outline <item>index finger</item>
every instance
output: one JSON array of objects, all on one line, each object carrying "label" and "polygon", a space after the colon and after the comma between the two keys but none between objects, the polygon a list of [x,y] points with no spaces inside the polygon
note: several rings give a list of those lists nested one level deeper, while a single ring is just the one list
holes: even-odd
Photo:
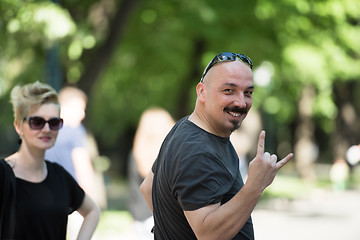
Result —
[{"label": "index finger", "polygon": [[257,155],[259,155],[264,154],[265,138],[265,132],[266,131],[262,130],[259,135],[258,145],[257,150]]}]

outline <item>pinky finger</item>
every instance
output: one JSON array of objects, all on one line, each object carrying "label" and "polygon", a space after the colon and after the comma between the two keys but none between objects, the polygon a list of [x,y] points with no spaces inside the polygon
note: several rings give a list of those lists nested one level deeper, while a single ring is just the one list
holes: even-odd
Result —
[{"label": "pinky finger", "polygon": [[283,167],[287,162],[293,158],[293,153],[288,154],[285,158],[284,158],[277,162],[277,169],[279,169]]}]

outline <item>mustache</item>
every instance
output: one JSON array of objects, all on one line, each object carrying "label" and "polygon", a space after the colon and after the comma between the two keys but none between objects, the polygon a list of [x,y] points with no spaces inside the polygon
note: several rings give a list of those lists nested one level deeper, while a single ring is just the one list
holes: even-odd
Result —
[{"label": "mustache", "polygon": [[243,114],[247,114],[248,112],[249,111],[245,108],[235,107],[227,107],[223,109],[226,111],[235,112]]}]

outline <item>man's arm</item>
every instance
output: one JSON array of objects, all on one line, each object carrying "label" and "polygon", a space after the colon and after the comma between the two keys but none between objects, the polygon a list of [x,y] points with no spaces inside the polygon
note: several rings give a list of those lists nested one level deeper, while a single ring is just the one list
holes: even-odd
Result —
[{"label": "man's arm", "polygon": [[140,186],[140,191],[141,191],[146,202],[148,206],[151,211],[152,212],[153,212],[152,195],[152,187],[153,179],[154,175],[152,171],[149,171],[149,172]]},{"label": "man's arm", "polygon": [[183,211],[197,238],[209,240],[210,239],[231,239],[239,232],[244,225],[254,209],[262,193],[273,181],[278,170],[288,162],[292,158],[293,154],[291,153],[277,163],[277,156],[264,152],[265,137],[265,133],[263,130],[259,136],[257,155],[251,162],[249,166],[247,181],[240,191],[230,200],[226,204],[220,205],[220,203],[211,205],[192,211]]}]

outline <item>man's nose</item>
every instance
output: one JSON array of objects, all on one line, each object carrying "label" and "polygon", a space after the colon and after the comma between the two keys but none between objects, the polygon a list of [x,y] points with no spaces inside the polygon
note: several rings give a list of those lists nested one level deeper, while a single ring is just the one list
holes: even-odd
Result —
[{"label": "man's nose", "polygon": [[243,93],[239,93],[236,97],[235,102],[234,100],[234,105],[239,106],[241,108],[246,107],[246,103],[244,94]]}]

